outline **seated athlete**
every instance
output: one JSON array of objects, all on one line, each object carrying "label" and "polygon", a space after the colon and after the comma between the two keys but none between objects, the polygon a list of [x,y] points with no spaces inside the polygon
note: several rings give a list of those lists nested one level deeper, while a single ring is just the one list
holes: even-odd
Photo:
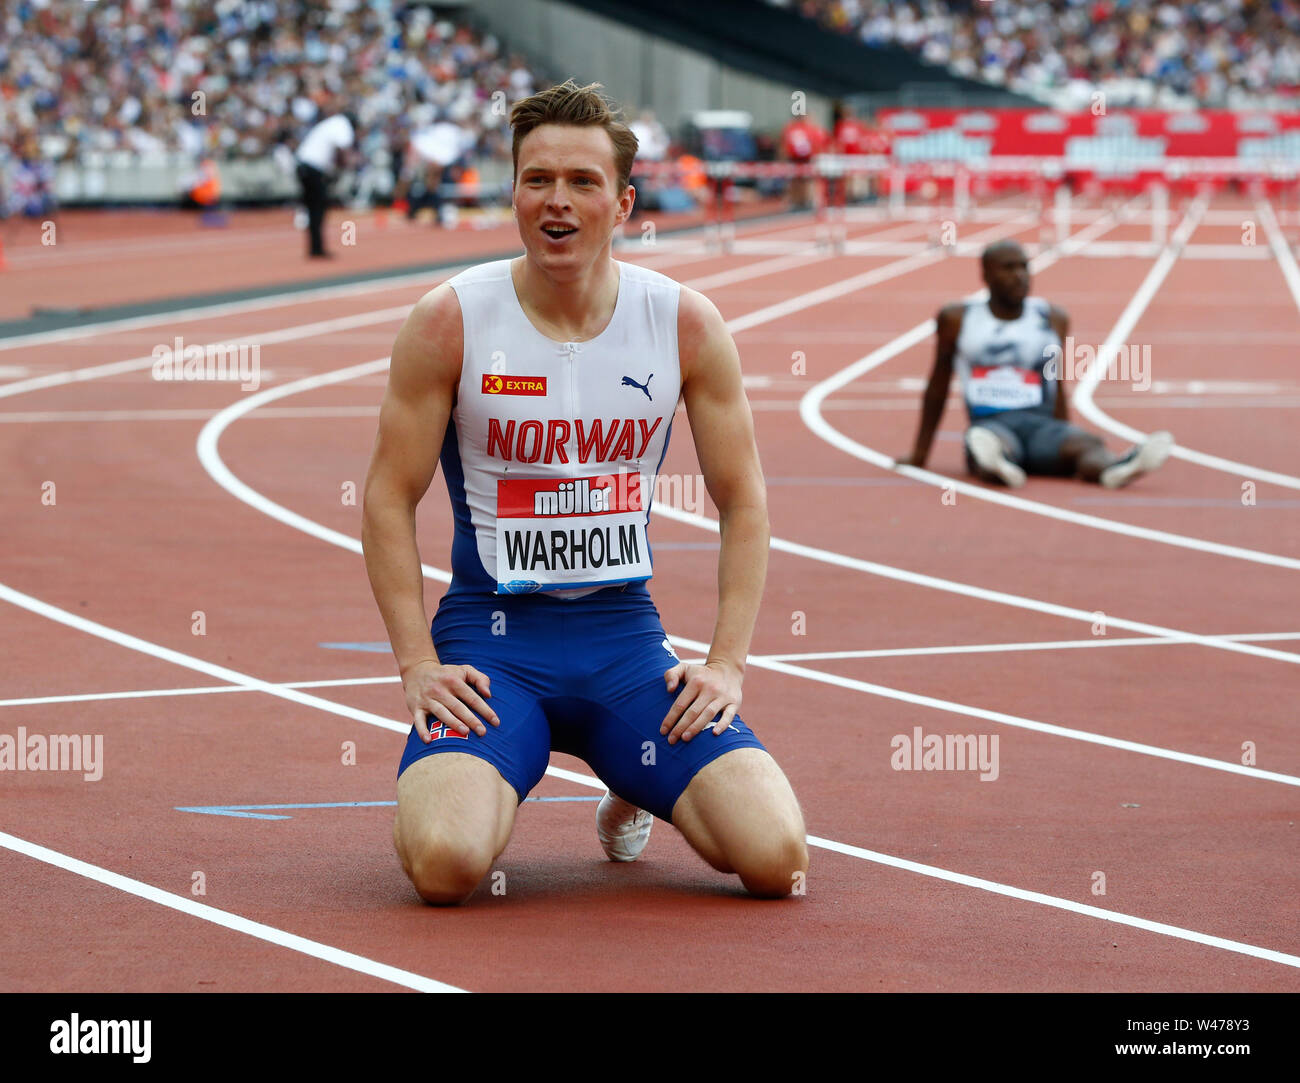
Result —
[{"label": "seated athlete", "polygon": [[990,244],[982,254],[982,270],[989,300],[953,303],[944,307],[937,316],[937,348],[913,452],[896,463],[924,467],[946,403],[955,365],[971,423],[965,434],[966,468],[980,477],[1020,488],[1029,474],[1077,478],[1115,489],[1164,464],[1174,443],[1169,432],[1156,432],[1121,456],[1110,452],[1099,437],[1070,423],[1065,385],[1054,374],[1048,362],[1059,359],[1068,331],[1068,314],[1043,299],[1029,296],[1030,275],[1025,250],[1015,241],[1005,240]]},{"label": "seated athlete", "polygon": [[[736,348],[716,308],[701,295],[653,271],[611,259],[611,238],[631,213],[636,191],[628,184],[637,140],[593,87],[569,82],[523,100],[512,109],[515,213],[525,255],[471,268],[431,291],[417,303],[397,338],[365,492],[363,539],[368,574],[394,650],[414,724],[400,763],[394,841],[402,866],[425,901],[446,905],[467,899],[509,841],[517,807],[542,778],[552,749],[583,758],[609,789],[597,812],[597,836],[611,860],[634,860],[646,842],[653,816],[671,822],[708,863],[762,897],[785,897],[802,882],[808,862],[802,814],[786,778],[738,713],[743,669],[763,586],[769,538],[765,490]],[[688,666],[673,653],[645,584],[653,572],[647,534],[650,501],[679,397],[685,403],[703,476],[722,523],[717,617],[706,663]],[[453,511],[452,578],[430,627],[425,614],[414,514],[440,458]]]}]

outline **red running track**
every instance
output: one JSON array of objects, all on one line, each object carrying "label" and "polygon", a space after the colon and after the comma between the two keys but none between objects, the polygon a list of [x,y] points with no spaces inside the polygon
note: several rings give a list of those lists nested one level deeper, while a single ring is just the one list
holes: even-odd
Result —
[{"label": "red running track", "polygon": [[[195,451],[200,430],[220,411],[248,403],[237,384],[154,382],[145,363],[72,383],[32,386],[40,377],[147,356],[159,341],[261,341],[264,391],[386,356],[404,309],[438,280],[344,292],[0,347],[0,446],[5,533],[0,610],[7,660],[0,688],[0,734],[102,734],[103,776],[5,771],[0,866],[10,919],[0,934],[0,988],[32,990],[371,990],[448,985],[487,990],[1297,990],[1300,982],[1294,909],[1300,744],[1295,735],[1300,494],[1283,483],[1258,483],[1253,504],[1242,503],[1242,476],[1178,460],[1121,493],[1034,479],[1012,508],[904,476],[833,446],[804,424],[798,404],[813,387],[978,286],[975,259],[832,255],[812,248],[813,226],[796,219],[740,227],[751,249],[724,256],[682,239],[624,253],[706,290],[730,321],[791,301],[737,332],[768,479],[774,550],[746,686],[746,715],[793,781],[814,843],[806,896],[761,904],[703,864],[665,823],[633,866],[602,860],[589,799],[528,803],[492,880],[463,909],[437,911],[418,902],[390,849],[392,809],[382,804],[271,810],[283,820],[178,812],[178,808],[391,802],[404,708],[389,654],[322,648],[385,638],[357,553],[265,514],[218,485]],[[1168,426],[1182,445],[1285,476],[1292,466],[1300,383],[1289,364],[1300,312],[1275,261],[1180,258],[1129,336],[1152,347],[1151,390],[1102,385],[1098,406],[1142,431]],[[359,509],[343,498],[364,477],[384,376],[298,389],[230,421],[216,450],[234,476],[264,498],[345,539],[359,536]],[[857,446],[892,456],[909,448],[933,341],[925,337],[826,399],[821,416]],[[697,642],[711,629],[716,545],[706,499],[694,519],[655,517],[655,598],[670,633]],[[1151,268],[1152,258],[1062,257],[1038,274],[1034,290],[1070,310],[1077,341],[1101,344]],[[916,729],[998,738],[998,775],[894,770],[891,741]],[[49,277],[88,304],[161,292],[127,236],[120,274],[68,262]],[[208,233],[186,240],[187,293],[229,287],[228,252]],[[425,564],[447,568],[451,520],[437,480],[418,524]],[[582,763],[557,755],[538,795],[588,799],[600,793]],[[952,403],[930,467],[963,481],[957,403]],[[927,224],[856,222],[850,236],[926,240]],[[690,479],[698,471],[684,416],[663,470]],[[875,269],[875,283],[821,301],[807,295]],[[255,683],[352,682],[291,691],[239,688]],[[1141,241],[1143,225],[1114,223],[1102,239]],[[763,255],[755,245],[803,239],[808,250]],[[1253,636],[1247,641],[1158,642],[1164,636]],[[991,239],[998,226],[963,224],[962,237]],[[93,907],[93,936],[66,937]],[[1120,529],[1051,516],[1054,511],[1096,517]],[[1132,536],[1125,525],[1163,531],[1172,541]],[[262,281],[302,268],[260,265]],[[1221,241],[1205,224],[1192,245]]]}]

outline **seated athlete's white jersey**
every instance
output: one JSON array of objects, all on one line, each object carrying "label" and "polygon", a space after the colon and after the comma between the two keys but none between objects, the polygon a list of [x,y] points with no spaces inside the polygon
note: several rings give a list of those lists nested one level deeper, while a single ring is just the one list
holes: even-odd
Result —
[{"label": "seated athlete's white jersey", "polygon": [[955,367],[971,419],[1011,410],[1027,409],[1052,414],[1055,405],[1056,379],[1044,372],[1044,366],[1052,359],[1060,360],[1061,341],[1050,321],[1050,304],[1041,298],[1027,297],[1024,302],[1021,316],[1014,320],[1002,320],[992,314],[987,300],[968,303],[965,307],[956,347]]},{"label": "seated athlete's white jersey", "polygon": [[461,305],[464,334],[463,372],[440,456],[455,516],[451,591],[476,590],[516,593],[544,590],[569,599],[607,586],[643,582],[653,573],[646,529],[655,482],[666,448],[681,389],[677,334],[679,284],[654,271],[618,261],[619,285],[614,313],[602,333],[587,342],[558,342],[543,335],[526,316],[515,292],[509,259],[476,266],[449,279]]}]

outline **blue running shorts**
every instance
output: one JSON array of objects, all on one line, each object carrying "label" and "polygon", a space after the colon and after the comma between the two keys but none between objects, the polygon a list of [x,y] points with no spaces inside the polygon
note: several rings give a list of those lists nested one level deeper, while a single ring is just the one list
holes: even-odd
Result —
[{"label": "blue running shorts", "polygon": [[574,600],[555,599],[543,594],[456,593],[444,595],[431,626],[438,659],[445,664],[470,665],[490,677],[490,704],[500,718],[500,727],[488,726],[486,735],[463,737],[429,719],[433,740],[425,745],[412,725],[398,773],[422,757],[450,751],[473,754],[493,764],[523,800],[542,778],[552,750],[582,758],[615,794],[668,822],[676,802],[696,773],[723,753],[742,747],[764,748],[739,716],[720,737],[707,730],[671,745],[658,729],[680,692],[668,693],[663,674],[677,662],[652,601],[643,583],[605,589]]}]

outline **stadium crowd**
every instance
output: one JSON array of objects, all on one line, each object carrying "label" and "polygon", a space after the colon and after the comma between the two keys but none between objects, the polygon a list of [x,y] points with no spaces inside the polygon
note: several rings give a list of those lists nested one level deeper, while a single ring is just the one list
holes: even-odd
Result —
[{"label": "stadium crowd", "polygon": [[769,0],[871,45],[897,44],[952,72],[1034,97],[1061,109],[1088,107],[1090,94],[1101,89],[1115,106],[1275,107],[1295,103],[1300,92],[1300,3],[1292,0],[1031,0],[1022,3],[928,0]]},{"label": "stadium crowd", "polygon": [[467,157],[509,157],[509,105],[537,89],[540,79],[522,58],[505,53],[497,39],[419,6],[346,0],[330,4],[314,0],[200,0],[162,5],[149,0],[16,0],[0,13],[0,213],[28,213],[53,164],[92,153],[132,155],[139,160],[179,152],[192,161],[263,158],[301,138],[326,100],[346,100],[359,122],[362,160],[381,172],[404,157],[413,134],[440,121],[462,128]]}]

